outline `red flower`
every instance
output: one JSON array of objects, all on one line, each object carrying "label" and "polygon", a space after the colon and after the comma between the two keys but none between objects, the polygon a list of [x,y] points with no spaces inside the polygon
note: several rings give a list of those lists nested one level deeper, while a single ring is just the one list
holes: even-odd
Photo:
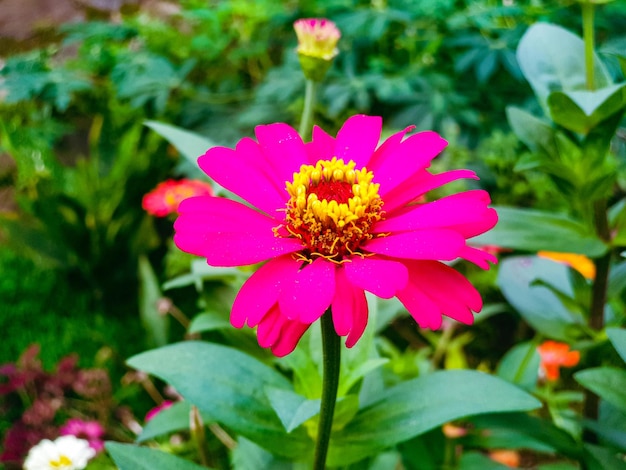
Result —
[{"label": "red flower", "polygon": [[434,132],[421,132],[404,139],[411,127],[395,134],[378,147],[382,126],[381,118],[359,115],[348,119],[335,139],[316,126],[312,142],[305,144],[293,128],[281,123],[256,127],[257,142],[249,138],[242,139],[234,149],[215,147],[199,158],[199,166],[217,182],[258,209],[224,198],[206,196],[187,199],[180,205],[174,242],[183,250],[206,258],[212,266],[242,266],[270,260],[251,276],[239,292],[232,308],[231,323],[236,327],[257,327],[258,343],[280,357],[290,353],[309,326],[331,306],[336,334],[347,336],[346,345],[351,348],[361,336],[369,319],[365,290],[385,299],[397,296],[421,327],[439,329],[444,314],[466,324],[473,323],[473,313],[482,310],[481,296],[463,275],[441,262],[464,258],[487,270],[496,257],[467,244],[467,240],[494,227],[498,214],[488,206],[490,198],[484,190],[467,191],[427,203],[415,203],[427,192],[459,178],[478,178],[471,170],[458,170],[434,175],[426,169],[448,143]]},{"label": "red flower", "polygon": [[552,381],[558,380],[560,376],[560,367],[571,367],[575,366],[579,363],[580,357],[579,351],[570,351],[569,344],[548,340],[543,343],[537,348],[541,359],[540,367],[547,380]]},{"label": "red flower", "polygon": [[142,204],[143,209],[149,213],[158,217],[164,217],[177,211],[180,204],[184,199],[195,196],[213,195],[213,191],[210,184],[202,181],[184,179],[182,180],[168,180],[157,185],[155,189],[148,193],[143,197]]}]

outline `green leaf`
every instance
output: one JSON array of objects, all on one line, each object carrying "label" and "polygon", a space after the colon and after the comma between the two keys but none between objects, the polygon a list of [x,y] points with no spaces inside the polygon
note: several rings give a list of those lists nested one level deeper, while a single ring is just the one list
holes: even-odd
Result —
[{"label": "green leaf", "polygon": [[[529,82],[545,112],[548,114],[547,99],[551,92],[558,91],[573,91],[586,89],[586,84],[584,44],[581,38],[561,27],[547,23],[538,22],[529,27],[519,43],[517,51],[517,58],[521,69],[525,77]],[[610,75],[598,56],[594,54],[594,89],[604,88],[612,84]]]},{"label": "green leaf", "polygon": [[237,440],[237,445],[231,454],[232,470],[306,470],[306,468],[300,468],[298,464],[280,460],[268,452],[251,441],[240,436]]},{"label": "green leaf", "polygon": [[492,434],[496,435],[503,430],[512,431],[519,433],[544,444],[566,457],[578,460],[582,457],[583,451],[581,447],[573,438],[570,434],[546,420],[526,414],[518,413],[514,414],[504,413],[498,413],[472,418],[472,421],[476,423],[477,427],[490,429]]},{"label": "green leaf", "polygon": [[307,420],[319,413],[320,407],[320,399],[308,400],[304,397],[292,391],[281,389],[267,387],[266,392],[271,404],[281,421],[286,431],[290,432],[295,429]]},{"label": "green leaf", "polygon": [[181,154],[195,166],[198,158],[208,150],[216,145],[213,141],[208,138],[184,129],[172,125],[154,121],[146,121],[145,125],[153,130],[170,142]]},{"label": "green leaf", "polygon": [[201,412],[206,413],[235,432],[253,441],[276,455],[292,459],[305,459],[311,451],[312,442],[303,429],[297,429],[290,433],[286,433],[282,424],[272,407],[265,393],[266,386],[287,390],[292,390],[290,383],[278,372],[257,360],[235,349],[216,344],[196,341],[186,341],[143,353],[129,359],[128,364],[132,367],[160,377],[173,386],[188,401],[198,407]]},{"label": "green leaf", "polygon": [[[185,401],[178,401],[168,408],[162,410],[148,422],[144,426],[141,432],[137,438],[137,442],[141,443],[162,435],[177,431],[190,429],[190,420],[191,404]],[[202,418],[205,424],[214,420],[206,413],[202,413]]]},{"label": "green leaf", "polygon": [[610,367],[600,367],[588,369],[575,373],[574,377],[581,385],[597,394],[601,398],[610,403],[622,411],[626,411],[626,370]]},{"label": "green leaf", "polygon": [[113,459],[119,470],[169,470],[173,469],[180,470],[207,470],[208,467],[204,467],[178,457],[159,450],[143,447],[131,444],[124,444],[116,442],[106,442],[105,447]]},{"label": "green leaf", "polygon": [[549,251],[566,251],[572,253],[584,254],[590,257],[598,257],[606,252],[607,246],[581,223],[565,216],[542,211],[507,207],[496,207],[499,218],[498,224],[487,233],[473,239],[476,244],[483,245],[491,245],[534,252],[542,250]]},{"label": "green leaf", "polygon": [[533,256],[519,256],[506,258],[500,263],[497,282],[503,294],[508,301],[533,328],[549,337],[565,341],[575,338],[574,334],[579,334],[584,322],[581,318],[577,318],[565,306],[553,289],[546,287],[545,282],[549,284],[559,291],[570,297],[574,296],[568,273],[569,268],[565,265],[551,260]]},{"label": "green leaf", "polygon": [[487,456],[479,452],[473,451],[465,452],[461,455],[457,469],[460,470],[509,470],[511,467],[498,463]]},{"label": "green leaf", "polygon": [[473,415],[485,413],[528,410],[540,407],[540,402],[530,395],[507,382],[487,374],[466,370],[442,371],[402,383],[385,391],[377,402],[359,411],[355,418],[342,430],[333,434],[329,454],[329,465],[343,465],[360,460],[453,420]]},{"label": "green leaf", "polygon": [[222,315],[216,312],[205,312],[194,317],[191,322],[188,329],[188,333],[193,334],[208,331],[218,330],[231,327],[229,320]]},{"label": "green leaf", "polygon": [[611,449],[590,444],[585,444],[586,455],[585,458],[586,467],[585,468],[601,470],[626,470],[626,462],[624,462],[623,457],[617,452]]},{"label": "green leaf", "polygon": [[162,296],[158,280],[150,263],[145,255],[141,255],[138,260],[140,284],[140,313],[142,322],[148,333],[151,346],[164,346],[168,341],[169,316],[159,312],[157,305]]},{"label": "green leaf", "polygon": [[626,329],[620,328],[607,328],[606,332],[611,342],[618,353],[623,360],[626,361]]},{"label": "green leaf", "polygon": [[508,351],[502,359],[498,366],[497,371],[498,376],[529,391],[535,389],[537,382],[540,361],[540,357],[536,349],[537,345],[533,342],[527,342],[518,344]]},{"label": "green leaf", "polygon": [[558,124],[572,131],[586,135],[601,122],[607,119],[616,113],[623,111],[626,105],[626,84],[622,83],[595,90],[564,91],[556,91],[550,94],[547,101],[552,119]]},{"label": "green leaf", "polygon": [[513,131],[520,140],[534,152],[543,152],[555,158],[558,154],[555,142],[555,130],[550,123],[543,120],[520,108],[513,106],[507,106],[506,111],[507,119]]}]

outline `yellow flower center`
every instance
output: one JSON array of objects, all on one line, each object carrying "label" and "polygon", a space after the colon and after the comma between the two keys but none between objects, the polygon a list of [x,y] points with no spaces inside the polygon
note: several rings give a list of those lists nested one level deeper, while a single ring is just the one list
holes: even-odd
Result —
[{"label": "yellow flower center", "polygon": [[[285,228],[291,236],[300,239],[305,249],[297,255],[300,259],[310,262],[316,257],[323,257],[338,264],[345,261],[347,256],[354,255],[366,256],[360,251],[361,244],[383,234],[372,234],[371,230],[374,224],[383,218],[382,206],[383,202],[378,193],[379,185],[372,183],[373,173],[364,168],[355,171],[355,161],[344,162],[334,156],[331,160],[320,160],[314,165],[302,165],[299,172],[294,174],[293,182],[287,182],[286,186],[290,197],[287,204]],[[274,230],[278,233],[279,227]]]},{"label": "yellow flower center", "polygon": [[51,460],[49,463],[50,467],[55,468],[62,468],[69,467],[72,463],[72,462],[67,456],[63,455],[61,455],[58,460]]}]

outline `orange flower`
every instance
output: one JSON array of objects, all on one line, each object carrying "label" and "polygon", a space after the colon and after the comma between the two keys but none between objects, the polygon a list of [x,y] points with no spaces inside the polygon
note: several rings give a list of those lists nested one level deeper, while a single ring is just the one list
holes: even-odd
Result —
[{"label": "orange flower", "polygon": [[569,344],[548,340],[543,343],[537,348],[541,359],[540,367],[547,380],[552,381],[558,380],[560,376],[560,367],[571,367],[575,366],[579,363],[580,357],[579,351],[570,351]]},{"label": "orange flower", "polygon": [[143,197],[142,204],[143,209],[149,213],[158,217],[164,217],[172,213],[177,212],[179,204],[185,199],[196,196],[209,196],[214,194],[210,184],[202,181],[185,179],[179,180],[170,180],[157,184],[156,188],[148,193]]},{"label": "orange flower", "polygon": [[554,261],[563,263],[578,271],[587,279],[595,279],[595,266],[592,260],[583,255],[571,253],[565,253],[546,251],[540,251],[536,254],[540,257],[550,259]]},{"label": "orange flower", "polygon": [[517,451],[511,450],[501,449],[503,450],[493,450],[489,453],[489,457],[493,460],[509,467],[516,468],[520,466],[520,456]]}]

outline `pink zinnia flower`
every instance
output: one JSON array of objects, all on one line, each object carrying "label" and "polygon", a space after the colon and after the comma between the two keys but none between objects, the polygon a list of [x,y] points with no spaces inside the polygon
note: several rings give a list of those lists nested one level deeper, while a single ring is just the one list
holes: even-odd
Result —
[{"label": "pink zinnia flower", "polygon": [[215,147],[199,158],[199,166],[217,182],[258,209],[224,198],[207,196],[187,199],[180,205],[174,240],[180,249],[206,258],[212,266],[237,266],[254,264],[270,259],[247,280],[236,297],[231,314],[232,325],[256,327],[260,346],[269,347],[277,357],[291,353],[304,332],[331,306],[336,333],[346,337],[347,348],[353,346],[362,335],[369,317],[364,290],[386,299],[396,295],[421,327],[439,329],[443,314],[469,325],[483,304],[480,295],[464,276],[442,262],[463,258],[487,270],[495,256],[468,245],[466,240],[494,227],[498,219],[486,191],[474,190],[448,196],[429,203],[413,203],[430,190],[460,178],[478,178],[471,170],[456,170],[434,175],[426,167],[448,144],[435,132],[421,132],[404,139],[411,127],[395,134],[378,146],[382,125],[382,118],[359,115],[349,118],[334,138],[315,126],[312,142],[305,144],[294,129],[282,123],[259,126],[255,130],[257,141],[244,137],[234,149]]},{"label": "pink zinnia flower", "polygon": [[88,441],[91,448],[100,453],[104,448],[104,444],[103,437],[105,433],[104,427],[98,421],[85,421],[77,418],[73,418],[68,420],[60,430],[60,435],[63,436],[71,435]]},{"label": "pink zinnia flower", "polygon": [[149,213],[158,217],[164,217],[177,211],[180,204],[186,198],[195,196],[212,195],[213,193],[211,185],[203,181],[183,179],[181,180],[168,180],[157,185],[156,188],[148,193],[143,197],[142,204],[143,209]]}]

